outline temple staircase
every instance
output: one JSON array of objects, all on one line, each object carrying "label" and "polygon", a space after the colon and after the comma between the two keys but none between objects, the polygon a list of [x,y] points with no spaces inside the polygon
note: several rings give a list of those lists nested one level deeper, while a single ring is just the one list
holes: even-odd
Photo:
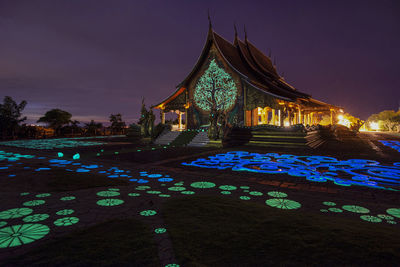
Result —
[{"label": "temple staircase", "polygon": [[306,133],[298,131],[271,131],[267,129],[252,129],[251,132],[252,136],[248,144],[251,145],[261,146],[276,147],[299,148],[305,148],[307,143],[306,137]]},{"label": "temple staircase", "polygon": [[206,131],[201,131],[196,135],[188,145],[189,146],[195,147],[199,147],[206,146],[209,142],[210,141],[209,139]]},{"label": "temple staircase", "polygon": [[181,133],[182,132],[176,131],[170,131],[166,133],[157,138],[154,143],[158,145],[167,145],[173,142]]}]

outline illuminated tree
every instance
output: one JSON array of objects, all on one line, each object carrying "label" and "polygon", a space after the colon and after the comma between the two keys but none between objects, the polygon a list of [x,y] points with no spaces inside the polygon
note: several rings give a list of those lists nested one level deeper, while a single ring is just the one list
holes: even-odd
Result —
[{"label": "illuminated tree", "polygon": [[384,130],[392,131],[396,129],[397,127],[397,131],[400,131],[400,109],[397,113],[393,110],[385,110],[381,112],[380,113],[371,115],[368,119],[369,124],[373,122],[378,123],[382,126]]}]

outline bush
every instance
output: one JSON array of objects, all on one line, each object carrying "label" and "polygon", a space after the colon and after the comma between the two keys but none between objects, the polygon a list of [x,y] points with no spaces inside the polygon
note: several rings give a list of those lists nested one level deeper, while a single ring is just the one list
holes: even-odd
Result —
[{"label": "bush", "polygon": [[164,124],[160,123],[158,124],[154,127],[152,135],[152,139],[156,139],[158,137],[165,131],[170,131],[172,128],[173,127],[169,124]]},{"label": "bush", "polygon": [[141,127],[139,125],[132,123],[134,124],[130,124],[126,135],[129,137],[134,137],[141,138]]}]

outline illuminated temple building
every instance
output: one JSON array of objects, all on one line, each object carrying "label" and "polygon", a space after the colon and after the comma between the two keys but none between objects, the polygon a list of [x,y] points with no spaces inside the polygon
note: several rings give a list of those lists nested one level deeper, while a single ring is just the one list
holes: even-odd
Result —
[{"label": "illuminated temple building", "polygon": [[[177,87],[176,91],[163,101],[153,107],[161,110],[162,123],[165,123],[165,112],[176,112],[179,117],[179,124],[181,129],[193,129],[209,125],[210,110],[213,108],[225,113],[228,121],[231,125],[252,126],[266,124],[280,126],[287,126],[297,124],[312,125],[318,123],[324,115],[329,115],[332,124],[333,118],[340,108],[314,99],[308,94],[299,91],[283,79],[278,73],[276,67],[268,56],[264,54],[249,41],[246,34],[244,41],[239,40],[236,29],[233,44],[216,33],[212,28],[210,23],[207,39],[201,54],[194,67],[188,75]],[[184,115],[185,123],[181,123]]]}]

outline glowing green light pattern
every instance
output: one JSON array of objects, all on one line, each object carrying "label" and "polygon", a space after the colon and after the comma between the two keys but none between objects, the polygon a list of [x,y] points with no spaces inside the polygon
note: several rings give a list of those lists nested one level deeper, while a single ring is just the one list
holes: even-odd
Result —
[{"label": "glowing green light pattern", "polygon": [[250,200],[251,198],[252,197],[244,196],[243,196],[238,197],[242,200]]},{"label": "glowing green light pattern", "polygon": [[65,209],[63,210],[57,211],[56,214],[58,215],[62,215],[64,216],[69,215],[75,212],[74,211],[73,209]]},{"label": "glowing green light pattern", "polygon": [[216,186],[217,185],[211,182],[206,182],[200,181],[202,182],[195,182],[191,184],[191,187],[205,189],[212,188]]},{"label": "glowing green light pattern", "polygon": [[4,227],[6,224],[7,226],[7,222],[4,221],[0,221],[0,228]]},{"label": "glowing green light pattern", "polygon": [[187,189],[184,187],[175,186],[173,187],[169,187],[168,190],[173,191],[184,191]]},{"label": "glowing green light pattern", "polygon": [[275,191],[270,191],[272,192],[268,192],[267,194],[272,197],[277,198],[283,198],[287,197],[287,194],[283,192]]},{"label": "glowing green light pattern", "polygon": [[43,204],[46,202],[43,200],[31,200],[33,201],[28,201],[23,203],[24,206],[38,206]]},{"label": "glowing green light pattern", "polygon": [[366,208],[360,206],[352,205],[345,205],[341,207],[343,208],[341,209],[345,209],[344,210],[356,213],[369,213],[370,211]]},{"label": "glowing green light pattern", "polygon": [[190,195],[192,195],[196,193],[193,191],[181,191],[181,194]]},{"label": "glowing green light pattern", "polygon": [[328,212],[328,210],[326,209],[320,209],[321,212]]},{"label": "glowing green light pattern", "polygon": [[140,215],[145,216],[153,216],[157,214],[157,212],[153,210],[145,210],[143,211],[142,212],[141,210]]},{"label": "glowing green light pattern", "polygon": [[146,190],[152,188],[149,186],[138,186],[134,189],[139,190]]},{"label": "glowing green light pattern", "polygon": [[28,192],[24,192],[19,195],[24,196],[31,194]]},{"label": "glowing green light pattern", "polygon": [[240,189],[249,189],[251,187],[247,186],[240,186]]},{"label": "glowing green light pattern", "polygon": [[272,207],[278,208],[281,209],[297,209],[301,207],[301,204],[295,201],[281,198],[272,198],[274,199],[270,199],[266,200],[266,204]]},{"label": "glowing green light pattern", "polygon": [[119,192],[111,191],[101,191],[96,194],[99,196],[104,197],[108,197],[119,196],[120,194]]},{"label": "glowing green light pattern", "polygon": [[397,222],[390,220],[385,221],[390,224],[397,224]]},{"label": "glowing green light pattern", "polygon": [[163,193],[161,191],[151,190],[146,192],[149,194],[158,194],[156,195]]},{"label": "glowing green light pattern", "polygon": [[249,192],[249,195],[256,196],[261,196],[264,194],[261,192],[256,191],[253,191]]},{"label": "glowing green light pattern", "polygon": [[182,182],[178,182],[180,183],[176,183],[173,185],[178,186],[183,186],[185,184]]},{"label": "glowing green light pattern", "polygon": [[68,201],[76,199],[76,197],[72,196],[68,196],[60,198],[61,201]]},{"label": "glowing green light pattern", "polygon": [[140,193],[128,193],[128,196],[135,197],[140,196]]},{"label": "glowing green light pattern", "polygon": [[120,199],[114,199],[106,198],[108,199],[104,199],[97,201],[97,205],[102,206],[115,206],[120,205],[124,203],[124,201]]},{"label": "glowing green light pattern", "polygon": [[49,233],[50,230],[48,226],[40,224],[23,224],[21,225],[16,225],[7,227],[0,229],[0,248],[7,248],[14,247],[33,242],[42,238]]},{"label": "glowing green light pattern", "polygon": [[160,234],[165,233],[167,231],[166,228],[156,228],[154,231],[155,233]]},{"label": "glowing green light pattern", "polygon": [[11,209],[0,212],[0,219],[12,219],[16,218],[23,217],[32,213],[33,211],[32,209],[28,208],[13,208],[15,209]]},{"label": "glowing green light pattern", "polygon": [[217,110],[228,110],[235,104],[237,97],[237,88],[235,83],[231,76],[226,72],[223,68],[219,67],[215,59],[212,59],[207,69],[204,73],[199,79],[196,84],[194,92],[194,101],[197,106],[201,109],[205,111],[210,111],[214,103],[216,106]]},{"label": "glowing green light pattern", "polygon": [[382,219],[389,220],[394,220],[394,217],[389,215],[383,214],[379,214],[376,216]]},{"label": "glowing green light pattern", "polygon": [[379,218],[375,216],[367,215],[361,215],[360,218],[365,221],[376,223],[382,222],[382,219]]},{"label": "glowing green light pattern", "polygon": [[218,187],[220,188],[220,189],[225,191],[229,191],[236,190],[237,188],[236,186],[228,185],[223,185]]},{"label": "glowing green light pattern", "polygon": [[173,263],[165,265],[165,267],[180,267],[180,265],[178,264]]},{"label": "glowing green light pattern", "polygon": [[49,193],[43,193],[41,194],[37,194],[36,197],[38,198],[42,198],[51,196],[51,194]]},{"label": "glowing green light pattern", "polygon": [[322,203],[323,205],[330,206],[335,206],[336,204],[337,203],[326,201]]},{"label": "glowing green light pattern", "polygon": [[[169,194],[160,194],[157,196],[162,197],[167,197],[165,198],[171,197]],[[182,191],[181,192],[182,194]]]},{"label": "glowing green light pattern", "polygon": [[77,153],[73,155],[73,159],[75,160],[80,159],[80,155],[81,154]]},{"label": "glowing green light pattern", "polygon": [[221,191],[220,193],[224,195],[228,195],[233,193],[230,191]]},{"label": "glowing green light pattern", "polygon": [[49,215],[47,214],[34,214],[23,218],[23,221],[29,223],[42,221],[47,219],[48,217],[49,219]]},{"label": "glowing green light pattern", "polygon": [[332,212],[339,213],[343,212],[343,210],[339,208],[328,208],[328,210]]},{"label": "glowing green light pattern", "polygon": [[107,190],[112,191],[120,191],[120,189],[116,188],[110,188]]},{"label": "glowing green light pattern", "polygon": [[243,192],[248,193],[250,191],[248,190],[243,190]]},{"label": "glowing green light pattern", "polygon": [[400,208],[390,208],[386,210],[387,213],[395,217],[400,218]]},{"label": "glowing green light pattern", "polygon": [[66,217],[58,219],[53,223],[57,226],[70,226],[79,222],[79,218],[75,217]]}]

